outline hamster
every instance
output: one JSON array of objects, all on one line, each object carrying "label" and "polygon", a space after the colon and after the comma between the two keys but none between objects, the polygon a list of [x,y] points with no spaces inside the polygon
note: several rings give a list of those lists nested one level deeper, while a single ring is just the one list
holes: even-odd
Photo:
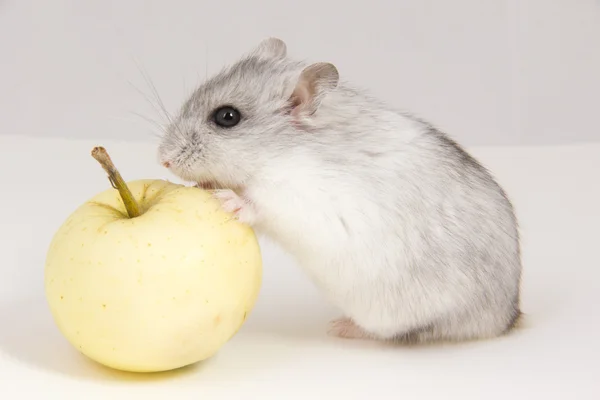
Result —
[{"label": "hamster", "polygon": [[428,123],[393,108],[340,80],[338,69],[329,62],[310,63],[289,58],[284,41],[269,37],[258,44],[254,49],[197,88],[174,117],[158,147],[159,161],[178,177],[213,191],[225,210],[282,246],[300,265],[312,281],[340,311],[341,317],[331,322],[328,332],[335,337],[416,343],[489,339],[509,333],[520,316],[521,253],[517,219],[510,200],[489,171],[445,134]]}]

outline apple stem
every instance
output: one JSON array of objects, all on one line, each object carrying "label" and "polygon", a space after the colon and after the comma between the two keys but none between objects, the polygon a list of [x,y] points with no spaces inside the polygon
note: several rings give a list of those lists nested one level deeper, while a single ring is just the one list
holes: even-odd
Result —
[{"label": "apple stem", "polygon": [[141,214],[139,206],[128,187],[113,163],[105,148],[101,147],[96,147],[92,150],[91,154],[101,165],[108,175],[109,180],[111,184],[119,193],[122,199],[128,214],[131,219],[137,217]]}]

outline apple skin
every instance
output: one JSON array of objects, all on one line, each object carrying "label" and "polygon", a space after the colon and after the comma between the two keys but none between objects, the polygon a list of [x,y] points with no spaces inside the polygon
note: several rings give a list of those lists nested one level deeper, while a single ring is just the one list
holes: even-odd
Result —
[{"label": "apple skin", "polygon": [[138,180],[127,183],[144,214],[130,220],[117,190],[109,189],[95,196],[73,212],[55,234],[48,250],[45,267],[45,288],[48,305],[59,330],[74,347],[92,360],[114,369],[136,372],[154,372],[170,370],[193,364],[211,357],[240,329],[256,302],[262,279],[262,260],[258,242],[253,229],[234,220],[207,191],[162,180]]}]

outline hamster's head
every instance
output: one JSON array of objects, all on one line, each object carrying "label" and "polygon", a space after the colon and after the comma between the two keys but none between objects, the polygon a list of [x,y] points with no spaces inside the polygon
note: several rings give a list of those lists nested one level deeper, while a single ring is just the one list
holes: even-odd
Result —
[{"label": "hamster's head", "polygon": [[292,152],[311,141],[311,122],[322,100],[338,83],[338,71],[331,63],[319,63],[307,65],[286,58],[286,44],[278,39],[270,38],[263,41],[245,57],[222,71],[198,87],[183,105],[178,115],[173,118],[162,139],[158,151],[159,162],[183,180],[195,182],[206,188],[239,188],[278,157],[285,157],[286,152]]}]

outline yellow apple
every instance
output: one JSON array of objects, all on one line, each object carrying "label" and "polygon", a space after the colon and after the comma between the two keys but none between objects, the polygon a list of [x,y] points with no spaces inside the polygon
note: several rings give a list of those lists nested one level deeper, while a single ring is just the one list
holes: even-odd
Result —
[{"label": "yellow apple", "polygon": [[137,180],[126,184],[137,203],[140,215],[131,219],[118,190],[110,189],[98,194],[73,212],[55,234],[48,251],[45,268],[45,287],[48,304],[58,328],[70,343],[87,357],[114,369],[139,372],[154,372],[174,369],[195,363],[213,356],[241,327],[255,304],[262,281],[262,260],[256,236],[251,228],[238,222],[221,209],[219,202],[203,189],[181,185],[162,180]]}]

